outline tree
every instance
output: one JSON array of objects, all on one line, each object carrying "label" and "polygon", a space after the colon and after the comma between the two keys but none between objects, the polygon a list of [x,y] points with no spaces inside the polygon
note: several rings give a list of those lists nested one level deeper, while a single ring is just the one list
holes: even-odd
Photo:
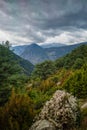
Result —
[{"label": "tree", "polygon": [[3,45],[0,45],[0,105],[2,105],[7,101],[7,97],[9,97],[6,95],[9,95],[11,88],[14,84],[14,80],[15,81],[15,85],[18,81],[18,75],[22,74],[22,70],[18,64],[18,63],[14,61],[14,57],[13,53],[9,50],[9,48]]},{"label": "tree", "polygon": [[3,40],[2,42],[1,46],[2,45],[7,48],[10,49],[11,45],[9,41],[8,40],[4,42]]},{"label": "tree", "polygon": [[5,47],[7,47],[9,49],[11,46],[9,41],[6,41],[5,43]]},{"label": "tree", "polygon": [[33,77],[35,78],[39,78],[45,80],[46,79],[56,71],[56,68],[53,62],[51,61],[46,61],[44,62],[36,65],[36,66],[32,74]]}]

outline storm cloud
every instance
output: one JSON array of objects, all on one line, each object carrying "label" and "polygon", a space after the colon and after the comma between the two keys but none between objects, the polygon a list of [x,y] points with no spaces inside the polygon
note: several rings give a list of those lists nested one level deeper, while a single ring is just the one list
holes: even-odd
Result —
[{"label": "storm cloud", "polygon": [[0,41],[3,41],[8,40],[13,44],[26,44],[33,43],[33,42],[41,44],[46,43],[53,43],[51,42],[59,43],[63,43],[70,44],[80,42],[87,41],[87,0],[0,0]]}]

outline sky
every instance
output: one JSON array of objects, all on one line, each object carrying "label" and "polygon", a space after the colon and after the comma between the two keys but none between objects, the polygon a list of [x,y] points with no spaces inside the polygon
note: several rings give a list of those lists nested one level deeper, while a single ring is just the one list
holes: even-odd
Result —
[{"label": "sky", "polygon": [[87,0],[0,0],[0,42],[3,41],[9,40],[11,44],[18,45],[34,43],[42,44],[53,43],[73,44],[75,43],[87,41]]}]

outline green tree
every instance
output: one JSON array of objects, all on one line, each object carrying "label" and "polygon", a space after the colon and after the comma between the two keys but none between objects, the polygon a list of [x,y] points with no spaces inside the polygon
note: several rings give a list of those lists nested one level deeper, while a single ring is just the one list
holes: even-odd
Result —
[{"label": "green tree", "polygon": [[0,45],[0,105],[2,105],[7,101],[7,97],[9,97],[11,89],[11,87],[17,84],[18,82],[19,84],[18,75],[20,76],[22,74],[22,70],[18,64],[18,63],[14,61],[13,53],[9,50],[9,48],[3,45]]},{"label": "green tree", "polygon": [[51,61],[46,61],[44,62],[36,65],[36,66],[32,74],[33,77],[35,78],[39,78],[44,80],[48,78],[48,77],[54,73],[55,73],[56,69],[56,68],[53,62]]},{"label": "green tree", "polygon": [[74,69],[78,69],[82,67],[84,61],[82,60],[84,59],[78,58],[77,58],[74,65],[73,66]]}]

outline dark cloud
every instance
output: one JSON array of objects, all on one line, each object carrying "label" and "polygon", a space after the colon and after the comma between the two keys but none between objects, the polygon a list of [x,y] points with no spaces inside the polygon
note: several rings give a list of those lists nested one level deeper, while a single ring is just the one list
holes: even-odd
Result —
[{"label": "dark cloud", "polygon": [[[19,44],[34,42],[40,43],[51,42],[51,40],[57,42],[64,42],[65,40],[65,43],[73,42],[77,42],[79,38],[80,37],[81,37],[80,40],[84,41],[86,40],[87,26],[87,0],[0,0],[0,42],[1,40],[5,40],[7,39],[14,43]],[[81,32],[84,33],[85,34],[83,37],[83,34],[81,36]],[[6,35],[5,39],[3,39],[5,35],[6,33]]]}]

